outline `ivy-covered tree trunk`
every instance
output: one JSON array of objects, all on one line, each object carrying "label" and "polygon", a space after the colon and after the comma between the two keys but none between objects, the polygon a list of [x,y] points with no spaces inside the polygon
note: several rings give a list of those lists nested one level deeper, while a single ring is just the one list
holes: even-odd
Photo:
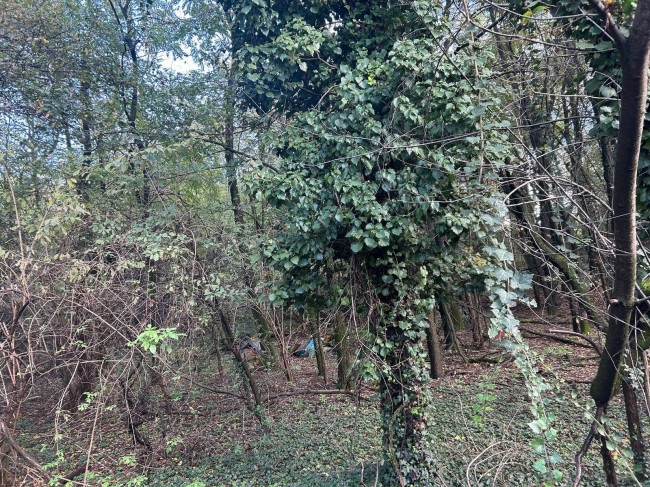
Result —
[{"label": "ivy-covered tree trunk", "polygon": [[380,393],[381,397],[381,410],[384,435],[383,441],[386,460],[383,480],[385,485],[414,486],[431,486],[437,477],[432,443],[429,432],[430,424],[430,408],[432,396],[428,383],[429,379],[429,369],[426,362],[427,355],[426,338],[430,325],[425,314],[415,315],[404,302],[388,302],[386,314],[381,320],[381,331],[385,338],[387,353],[385,359],[385,372],[382,377]]}]

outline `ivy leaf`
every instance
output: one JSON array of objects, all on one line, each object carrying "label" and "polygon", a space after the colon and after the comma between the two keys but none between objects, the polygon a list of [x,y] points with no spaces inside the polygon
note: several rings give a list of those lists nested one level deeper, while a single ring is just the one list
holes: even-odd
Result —
[{"label": "ivy leaf", "polygon": [[547,471],[546,463],[544,459],[541,458],[534,462],[533,467],[538,471],[543,474],[547,473],[548,469]]},{"label": "ivy leaf", "polygon": [[356,242],[351,245],[351,249],[354,253],[358,253],[363,247],[363,244],[360,242]]},{"label": "ivy leaf", "polygon": [[544,444],[542,439],[540,438],[536,438],[531,441],[530,445],[533,450],[537,453],[542,454],[544,451]]},{"label": "ivy leaf", "polygon": [[371,249],[376,247],[377,246],[377,242],[372,238],[371,237],[367,237],[365,238],[364,239],[364,243]]},{"label": "ivy leaf", "polygon": [[621,452],[623,456],[624,456],[629,459],[635,458],[634,457],[634,453],[632,449],[628,448],[624,448]]}]

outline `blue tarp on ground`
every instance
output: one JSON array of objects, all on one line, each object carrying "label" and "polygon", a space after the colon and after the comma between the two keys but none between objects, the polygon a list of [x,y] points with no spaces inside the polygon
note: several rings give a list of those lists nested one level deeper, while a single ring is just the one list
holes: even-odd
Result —
[{"label": "blue tarp on ground", "polygon": [[303,350],[299,350],[295,352],[295,355],[299,357],[304,357],[302,356],[308,355],[312,358],[315,354],[315,350],[313,338],[312,338],[308,344]]}]

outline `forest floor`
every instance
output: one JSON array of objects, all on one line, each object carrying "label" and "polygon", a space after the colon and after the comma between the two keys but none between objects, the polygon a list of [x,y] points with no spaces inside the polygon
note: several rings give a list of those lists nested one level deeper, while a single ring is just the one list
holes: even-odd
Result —
[{"label": "forest floor", "polygon": [[[118,406],[120,393],[114,391],[114,406],[109,402],[99,416],[93,406],[68,417],[59,416],[53,438],[56,398],[45,390],[26,404],[17,429],[17,441],[41,462],[63,473],[87,462],[89,439],[93,439],[87,486],[143,485],[172,487],[375,486],[381,457],[381,434],[376,393],[368,386],[361,401],[342,395],[301,395],[280,397],[267,403],[265,431],[238,398],[215,394],[197,386],[197,382],[214,389],[230,389],[238,376],[232,369],[224,379],[217,374],[214,364],[203,359],[184,365],[195,370],[195,383],[185,380],[182,373],[168,384],[175,408],[171,419],[165,413],[161,396],[153,395],[150,410],[160,412],[158,421],[152,418],[141,427],[153,450],[134,446]],[[430,382],[435,398],[432,432],[439,460],[439,472],[445,486],[540,486],[543,478],[531,465],[539,457],[529,445],[534,435],[526,424],[532,420],[523,379],[513,363],[463,362],[457,353],[446,353],[444,378]],[[560,377],[564,402],[552,401],[547,408],[557,416],[554,426],[559,438],[549,445],[558,454],[552,467],[564,473],[563,481],[551,485],[571,485],[575,470],[573,458],[589,431],[588,381],[594,376],[597,360],[594,350],[524,333],[540,359],[542,373]],[[325,388],[322,378],[317,377],[315,359],[291,358],[296,382],[288,385],[282,373],[258,371],[265,398],[280,392]],[[583,487],[604,485],[598,445],[594,444],[584,458]],[[548,334],[547,318],[528,311],[522,314],[522,329]],[[611,432],[626,433],[621,401],[616,399],[610,408]],[[488,349],[466,351],[468,359],[483,357]],[[565,314],[561,309],[552,327],[570,329],[566,323],[557,324]],[[615,455],[621,472],[628,468],[622,455]],[[332,383],[336,372],[333,356],[328,364]],[[462,343],[471,344],[471,334],[460,332]]]}]

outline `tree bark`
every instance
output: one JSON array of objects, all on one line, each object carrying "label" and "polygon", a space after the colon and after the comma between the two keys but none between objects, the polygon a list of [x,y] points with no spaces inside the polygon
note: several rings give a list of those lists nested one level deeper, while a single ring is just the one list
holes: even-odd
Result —
[{"label": "tree bark", "polygon": [[429,326],[427,334],[427,342],[430,367],[430,377],[433,379],[437,379],[443,376],[442,359],[442,355],[438,333],[433,310],[429,314]]},{"label": "tree bark", "polygon": [[240,367],[246,388],[250,388],[254,401],[254,413],[262,425],[264,421],[263,406],[260,392],[251,370],[246,361],[239,351],[235,342],[235,338],[231,322],[215,298],[215,306],[218,310],[219,316],[221,321],[223,332],[225,336],[227,345],[233,354],[235,360]]},{"label": "tree bark", "polygon": [[226,93],[225,108],[226,115],[225,120],[225,148],[226,172],[231,202],[233,209],[234,219],[237,225],[241,228],[243,224],[243,212],[241,206],[241,199],[238,186],[237,171],[237,166],[234,157],[235,153],[234,140],[235,93],[235,81],[231,66],[231,71],[228,77],[228,84]]},{"label": "tree bark", "polygon": [[438,306],[438,310],[440,315],[445,341],[445,349],[449,350],[456,347],[456,340],[457,340],[453,321],[450,313],[446,303],[440,302]]},{"label": "tree bark", "polygon": [[320,313],[316,306],[312,305],[310,308],[309,326],[311,331],[314,344],[315,354],[317,362],[318,375],[323,377],[326,385],[327,383],[327,373],[325,360],[320,333]]},{"label": "tree bark", "polygon": [[469,306],[469,311],[474,345],[481,349],[485,340],[484,332],[482,324],[482,317],[480,313],[480,300],[476,297],[474,292],[467,292],[466,295]]},{"label": "tree bark", "polygon": [[[591,385],[591,395],[598,406],[606,405],[612,396],[620,377],[620,369],[628,337],[628,327],[635,304],[636,262],[636,188],[637,172],[647,100],[648,71],[650,48],[650,0],[640,0],[637,5],[633,24],[627,39],[616,43],[621,53],[622,71],[622,85],[619,130],[617,140],[617,152],[614,176],[613,209],[615,271],[609,322],[604,352],[601,357],[597,374]],[[615,39],[620,39],[620,34],[615,25],[610,23],[607,28]]]},{"label": "tree bark", "polygon": [[634,471],[637,480],[642,482],[647,478],[646,473],[646,467],[644,451],[644,441],[641,427],[641,423],[638,408],[638,404],[635,391],[631,384],[627,380],[623,380],[622,384],[622,388],[626,413],[630,446],[634,454]]},{"label": "tree bark", "polygon": [[455,330],[460,331],[465,330],[465,321],[460,307],[457,300],[453,299],[447,303],[447,307]]},{"label": "tree bark", "polygon": [[607,487],[618,487],[618,483],[617,478],[615,467],[615,462],[613,458],[612,453],[607,447],[606,441],[606,437],[600,435],[601,447],[600,451],[603,462],[603,467],[606,477]]},{"label": "tree bark", "polygon": [[349,340],[346,320],[341,313],[337,313],[335,318],[336,320],[335,334],[334,338],[337,355],[338,388],[351,389],[351,385],[348,379],[351,365],[349,346]]}]

